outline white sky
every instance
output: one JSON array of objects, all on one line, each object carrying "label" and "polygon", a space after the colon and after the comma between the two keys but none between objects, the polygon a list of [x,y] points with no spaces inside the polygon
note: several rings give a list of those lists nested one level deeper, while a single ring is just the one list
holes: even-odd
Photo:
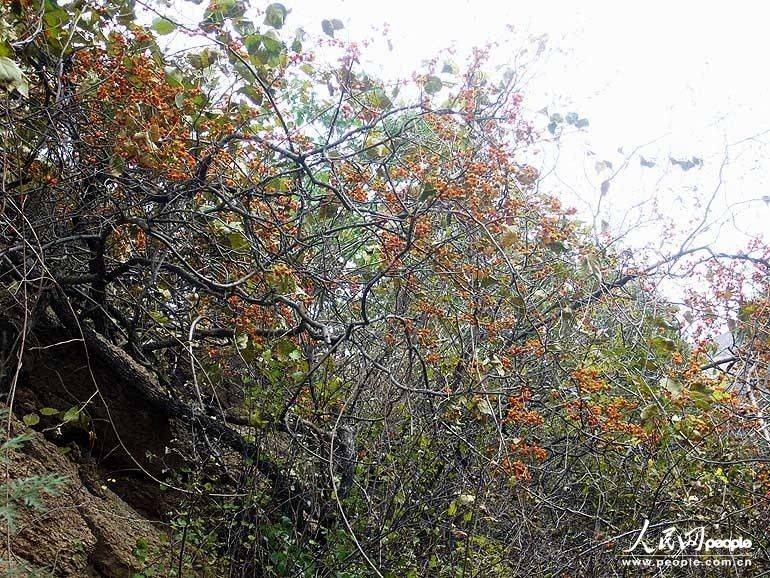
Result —
[{"label": "white sky", "polygon": [[[727,144],[729,159],[724,171],[724,183],[715,202],[716,214],[724,214],[727,206],[736,203],[737,218],[721,229],[714,227],[701,241],[714,241],[722,249],[735,250],[744,244],[747,236],[761,234],[770,218],[770,206],[761,198],[770,194],[770,162],[767,158],[770,132],[770,87],[764,59],[770,52],[770,5],[764,2],[648,1],[643,3],[595,1],[397,0],[374,2],[358,0],[285,0],[291,11],[286,25],[318,32],[322,18],[339,18],[347,25],[341,36],[352,41],[370,37],[387,21],[394,49],[377,46],[365,52],[386,76],[406,76],[443,48],[455,45],[459,54],[493,39],[502,42],[496,50],[500,60],[510,58],[527,45],[526,38],[548,34],[548,50],[528,69],[532,77],[523,93],[529,114],[543,123],[547,117],[536,112],[548,104],[550,112],[576,112],[590,120],[589,128],[563,137],[557,163],[551,149],[540,166],[549,176],[543,185],[580,209],[588,221],[599,198],[599,185],[612,171],[596,174],[595,161],[609,159],[617,169],[635,147],[656,141],[637,151],[657,166],[643,169],[636,154],[612,181],[602,205],[602,215],[618,233],[625,217],[637,218],[644,213],[628,208],[656,194],[665,213],[684,229],[697,197],[711,196]],[[637,231],[628,241],[637,244],[660,238],[658,225]],[[704,166],[684,172],[668,158],[702,157]],[[513,35],[505,28],[509,23],[516,29]]]},{"label": "white sky", "polygon": [[[523,89],[525,110],[545,135],[547,116],[537,111],[576,113],[590,121],[588,129],[562,135],[558,150],[545,142],[540,155],[530,159],[546,176],[542,186],[577,208],[584,221],[607,222],[613,234],[626,233],[638,221],[647,221],[651,197],[683,235],[701,215],[696,204],[711,195],[719,181],[718,175],[727,149],[722,185],[711,210],[718,223],[696,241],[727,251],[739,250],[750,237],[763,234],[770,219],[770,86],[764,58],[770,54],[770,3],[740,0],[728,3],[705,0],[649,0],[645,2],[542,0],[508,1],[488,0],[282,0],[290,11],[285,28],[302,28],[321,37],[321,19],[339,18],[346,27],[336,35],[346,40],[380,39],[363,53],[367,66],[387,78],[406,78],[443,49],[454,47],[458,64],[472,47],[496,40],[500,45],[493,50],[496,62],[513,61],[527,47],[527,82]],[[666,223],[657,222],[635,229],[623,240],[631,246],[659,245]],[[177,15],[196,22],[207,2],[199,6],[180,0],[172,0]],[[668,159],[703,158],[703,165],[685,172]],[[547,50],[535,60],[532,39],[547,34]],[[605,196],[599,204],[601,183],[620,167]],[[392,48],[385,46],[381,32],[384,23],[389,23]],[[608,159],[614,167],[597,173],[596,162]],[[656,163],[653,168],[641,168],[639,154]],[[269,0],[252,0],[254,8],[264,9]]]}]

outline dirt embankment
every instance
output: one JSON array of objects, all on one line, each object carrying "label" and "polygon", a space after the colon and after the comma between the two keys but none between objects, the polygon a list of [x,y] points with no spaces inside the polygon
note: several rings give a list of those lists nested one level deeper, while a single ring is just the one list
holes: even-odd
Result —
[{"label": "dirt embankment", "polygon": [[[7,523],[0,524],[3,534],[2,572],[4,576],[8,569],[8,545],[11,551],[10,564],[15,570],[12,576],[58,576],[127,577],[145,567],[144,551],[162,552],[164,539],[162,528],[143,517],[109,488],[110,480],[102,478],[92,459],[82,454],[77,445],[59,446],[45,439],[42,433],[34,432],[13,416],[11,422],[11,437],[32,434],[19,450],[8,453],[8,464],[1,466],[3,487],[10,481],[11,488],[31,484],[30,480],[53,474],[66,477],[54,496],[41,490],[41,508],[26,506],[22,500],[12,503],[14,529],[9,533]],[[66,456],[62,454],[62,448],[70,448]]]}]

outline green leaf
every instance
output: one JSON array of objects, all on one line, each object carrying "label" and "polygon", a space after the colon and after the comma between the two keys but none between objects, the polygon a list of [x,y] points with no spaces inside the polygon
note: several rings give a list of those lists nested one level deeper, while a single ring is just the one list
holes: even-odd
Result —
[{"label": "green leaf", "polygon": [[217,55],[214,51],[206,49],[197,54],[190,54],[187,58],[192,67],[199,70],[211,66],[217,59]]},{"label": "green leaf", "polygon": [[263,428],[267,425],[268,421],[263,417],[262,413],[258,410],[254,410],[249,414],[248,419],[248,424],[253,427],[259,428]]},{"label": "green leaf", "polygon": [[321,24],[323,32],[329,36],[334,37],[335,31],[343,29],[344,27],[343,23],[337,19],[328,20],[324,19]]},{"label": "green leaf", "polygon": [[267,8],[264,23],[274,28],[279,29],[283,27],[286,16],[288,12],[284,5],[277,3],[272,3]]},{"label": "green leaf", "polygon": [[[257,67],[268,65],[271,67],[279,66],[283,62],[281,58],[285,58],[286,47],[280,40],[274,37],[274,32],[270,31],[269,33],[264,35],[254,34],[244,37],[244,44],[249,55],[251,63]],[[248,82],[253,83],[256,79],[251,70],[240,68],[236,62],[235,64],[236,71]]]},{"label": "green leaf", "polygon": [[433,198],[437,193],[435,186],[431,183],[425,183],[421,192],[418,198],[418,201],[424,201]]},{"label": "green leaf", "polygon": [[480,414],[490,417],[492,417],[495,415],[495,411],[490,403],[488,399],[485,398],[479,401],[478,408]]},{"label": "green leaf", "polygon": [[377,108],[382,110],[391,108],[393,104],[391,100],[381,88],[377,88],[369,95],[368,99],[371,105]]},{"label": "green leaf", "polygon": [[265,34],[262,38],[262,43],[265,49],[270,56],[275,56],[279,55],[283,51],[284,47],[283,43],[279,40]]},{"label": "green leaf", "polygon": [[550,250],[557,253],[564,253],[568,251],[567,246],[563,242],[559,241],[555,241],[544,245]]},{"label": "green leaf", "polygon": [[660,410],[656,404],[650,404],[643,409],[641,413],[641,420],[644,425],[646,425],[657,419],[660,415]]},{"label": "green leaf", "polygon": [[19,82],[15,84],[16,90],[22,95],[27,98],[29,97],[29,85],[28,81],[23,77]]},{"label": "green leaf", "polygon": [[23,420],[24,424],[28,426],[32,426],[37,425],[40,421],[40,417],[34,413],[30,413],[23,416]]},{"label": "green leaf", "polygon": [[289,358],[294,361],[298,361],[303,358],[302,357],[302,352],[296,349],[289,353]]},{"label": "green leaf", "polygon": [[476,499],[475,495],[466,494],[462,494],[458,496],[458,500],[461,504],[468,505],[474,503]]},{"label": "green leaf", "polygon": [[251,246],[250,245],[249,241],[243,233],[236,231],[227,235],[229,243],[232,248],[236,250],[243,250]]},{"label": "green leaf", "polygon": [[158,17],[153,20],[151,28],[161,35],[166,35],[172,33],[176,28],[176,24],[167,19],[163,17]]},{"label": "green leaf", "polygon": [[651,319],[651,323],[656,326],[664,329],[673,330],[677,330],[678,326],[665,319],[661,317],[654,317]]},{"label": "green leaf", "polygon": [[260,105],[263,101],[263,95],[261,91],[251,86],[246,86],[239,89],[238,92],[247,96],[250,101],[255,104]]},{"label": "green leaf", "polygon": [[693,389],[689,391],[690,397],[694,405],[699,409],[703,410],[707,410],[711,408],[713,401],[713,399],[710,392],[704,392]]},{"label": "green leaf", "polygon": [[443,85],[442,81],[436,76],[431,75],[427,79],[424,86],[425,91],[430,94],[434,94],[438,92],[442,89]]},{"label": "green leaf", "polygon": [[78,406],[74,406],[67,410],[62,418],[62,420],[66,423],[74,421],[77,419],[80,412],[80,408]]},{"label": "green leaf", "polygon": [[714,401],[719,402],[726,400],[728,400],[732,397],[730,393],[719,389],[715,389],[711,394],[711,397]]},{"label": "green leaf", "polygon": [[204,13],[204,16],[207,21],[216,23],[221,22],[226,18],[231,18],[239,16],[243,14],[245,10],[244,6],[236,0],[213,0],[208,6]]},{"label": "green leaf", "polygon": [[673,352],[677,350],[677,345],[675,341],[671,339],[661,336],[657,336],[651,339],[650,343],[655,353],[660,354]]},{"label": "green leaf", "polygon": [[171,86],[178,87],[183,87],[184,85],[182,71],[175,67],[169,66],[164,68],[166,79]]},{"label": "green leaf", "polygon": [[276,353],[279,359],[284,360],[288,357],[290,357],[292,353],[296,352],[296,346],[289,339],[279,341],[275,346]]},{"label": "green leaf", "polygon": [[456,74],[460,71],[459,70],[458,66],[454,63],[450,61],[446,61],[443,66],[442,71],[443,73],[452,74]]},{"label": "green leaf", "polygon": [[279,56],[284,50],[284,44],[279,40],[269,35],[255,34],[244,37],[244,45],[249,55],[257,57],[260,62],[266,62],[271,57]]},{"label": "green leaf", "polygon": [[55,415],[59,413],[59,410],[49,407],[45,407],[41,409],[38,412],[44,416],[50,416]]},{"label": "green leaf", "polygon": [[249,55],[254,56],[261,49],[263,36],[259,34],[252,34],[244,37],[243,42],[246,49]]},{"label": "green leaf", "polygon": [[682,392],[682,385],[677,381],[667,377],[663,377],[659,383],[661,388],[666,390],[676,397]]},{"label": "green leaf", "polygon": [[248,346],[249,340],[249,335],[246,333],[238,333],[235,338],[236,347],[240,350],[244,349]]},{"label": "green leaf", "polygon": [[16,63],[8,57],[0,56],[0,85],[6,84],[13,88],[17,89],[23,96],[28,96],[28,84],[24,76],[22,71]]},{"label": "green leaf", "polygon": [[759,309],[758,305],[755,303],[746,303],[740,307],[738,316],[741,321],[746,322],[750,321],[752,317]]},{"label": "green leaf", "polygon": [[169,322],[170,320],[164,313],[157,311],[151,311],[150,314],[153,320],[160,324],[164,324]]}]

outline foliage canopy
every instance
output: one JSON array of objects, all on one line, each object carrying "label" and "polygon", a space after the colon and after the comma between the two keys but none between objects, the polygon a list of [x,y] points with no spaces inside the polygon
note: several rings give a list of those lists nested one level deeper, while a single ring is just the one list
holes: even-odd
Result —
[{"label": "foliage canopy", "polygon": [[[728,371],[705,372],[707,348],[684,341],[675,309],[653,289],[655,276],[686,255],[686,249],[651,267],[599,244],[557,199],[539,190],[537,172],[521,160],[535,136],[523,113],[516,72],[497,77],[485,72],[486,53],[477,50],[466,66],[434,62],[407,83],[384,83],[362,69],[358,46],[338,40],[342,22],[329,17],[312,33],[292,29],[290,8],[276,2],[256,12],[239,0],[211,0],[197,29],[182,26],[159,2],[18,0],[3,3],[0,18],[2,189],[0,268],[8,311],[21,311],[21,335],[52,315],[104,363],[124,365],[140,396],[184,423],[194,441],[184,447],[184,473],[167,471],[162,483],[182,491],[178,510],[169,513],[175,549],[189,540],[187,573],[259,576],[504,576],[593,575],[611,563],[643,520],[717,522],[730,531],[757,538],[768,524],[767,445],[760,403],[739,391],[753,386],[746,372],[767,362],[766,279],[747,270],[754,293],[724,295],[715,307],[736,308],[742,343]],[[18,342],[2,352],[9,368],[18,356]],[[746,264],[766,274],[767,255]],[[3,387],[12,393],[14,371],[4,372]],[[714,268],[715,286],[732,270]],[[156,575],[175,575],[175,568],[155,568]]]}]

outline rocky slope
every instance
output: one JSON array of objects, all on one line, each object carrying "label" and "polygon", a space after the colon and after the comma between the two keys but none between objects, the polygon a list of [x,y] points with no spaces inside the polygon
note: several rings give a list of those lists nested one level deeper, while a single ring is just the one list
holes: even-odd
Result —
[{"label": "rocky slope", "polygon": [[[9,534],[7,522],[1,525],[3,535],[10,538],[4,546],[2,571],[8,572],[8,545],[11,551],[10,565],[15,571],[10,575],[29,576],[60,576],[125,577],[140,572],[147,563],[144,552],[152,552],[160,556],[163,550],[164,535],[160,527],[140,515],[110,488],[110,479],[103,479],[93,459],[83,454],[75,443],[60,447],[45,439],[42,433],[34,432],[12,415],[10,438],[26,434],[29,438],[20,449],[9,453],[7,463],[1,474],[3,482],[18,485],[29,479],[54,473],[66,477],[54,496],[42,491],[41,508],[37,509],[20,503],[13,504],[15,529]],[[69,450],[65,456],[63,449]]]}]

